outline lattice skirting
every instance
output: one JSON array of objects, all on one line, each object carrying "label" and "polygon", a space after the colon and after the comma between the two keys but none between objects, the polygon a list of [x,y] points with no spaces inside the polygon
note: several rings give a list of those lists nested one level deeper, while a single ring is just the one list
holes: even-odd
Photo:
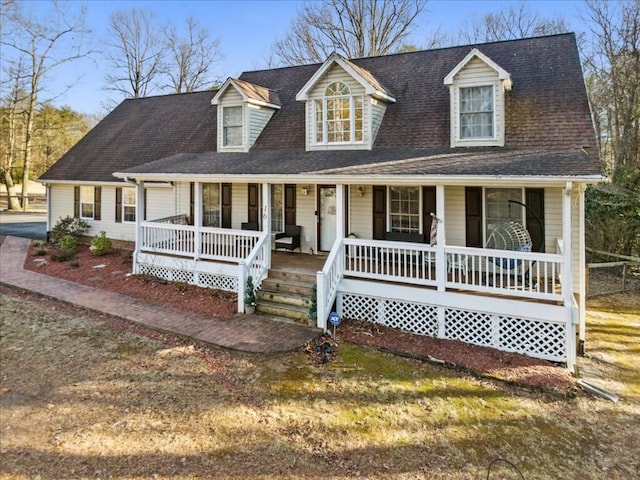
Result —
[{"label": "lattice skirting", "polygon": [[225,291],[236,292],[238,284],[237,277],[233,276],[200,272],[196,271],[178,269],[150,264],[138,263],[138,272],[141,274],[146,274],[172,281],[186,283],[196,285],[202,287],[209,287]]},{"label": "lattice skirting", "polygon": [[467,343],[495,348],[500,350],[521,353],[534,357],[559,362],[567,361],[566,338],[566,325],[539,320],[509,316],[495,315],[484,312],[457,309],[406,301],[354,294],[340,293],[338,297],[338,304],[344,319],[354,319],[365,320],[413,333],[437,337],[439,329],[438,318],[440,310],[444,321],[442,338],[456,339]]}]

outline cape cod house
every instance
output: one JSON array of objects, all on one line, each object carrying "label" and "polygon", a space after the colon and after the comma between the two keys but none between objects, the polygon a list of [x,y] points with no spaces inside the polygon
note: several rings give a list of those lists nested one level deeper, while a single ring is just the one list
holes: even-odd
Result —
[{"label": "cape cod house", "polygon": [[48,226],[69,214],[86,219],[91,226],[90,236],[104,230],[111,239],[135,242],[134,271],[237,292],[240,312],[247,275],[266,289],[276,258],[290,266],[313,258],[321,261],[312,276],[317,288],[317,327],[326,328],[328,313],[335,308],[345,318],[365,319],[410,331],[518,352],[574,365],[577,327],[584,332],[584,189],[602,177],[574,34],[551,36],[348,60],[334,53],[322,64],[246,72],[213,91],[125,100],[40,178],[48,190]]}]

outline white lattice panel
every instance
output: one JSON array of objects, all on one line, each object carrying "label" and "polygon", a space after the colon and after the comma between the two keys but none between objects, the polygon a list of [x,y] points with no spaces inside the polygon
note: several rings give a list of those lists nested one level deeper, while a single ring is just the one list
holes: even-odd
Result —
[{"label": "white lattice panel", "polygon": [[565,335],[565,325],[546,322],[529,320],[516,318],[501,318],[499,334],[501,346],[505,350],[514,351],[542,358],[557,359],[559,362],[566,358]]},{"label": "white lattice panel", "polygon": [[199,281],[198,285],[201,286],[209,287],[221,290],[233,292],[237,292],[237,286],[238,284],[237,277],[234,277],[222,275],[199,273]]},{"label": "white lattice panel", "polygon": [[366,320],[418,334],[435,336],[437,332],[437,307],[419,303],[349,294],[342,294],[342,317]]},{"label": "white lattice panel", "polygon": [[238,283],[237,278],[232,276],[199,272],[197,276],[198,281],[196,283],[196,276],[195,272],[188,270],[176,269],[164,266],[150,264],[138,263],[138,270],[140,274],[145,274],[171,281],[192,284],[197,286],[214,288],[227,291],[236,292]]},{"label": "white lattice panel", "polygon": [[492,316],[485,313],[453,309],[446,309],[445,318],[445,338],[456,339],[468,343],[484,346],[492,346]]}]

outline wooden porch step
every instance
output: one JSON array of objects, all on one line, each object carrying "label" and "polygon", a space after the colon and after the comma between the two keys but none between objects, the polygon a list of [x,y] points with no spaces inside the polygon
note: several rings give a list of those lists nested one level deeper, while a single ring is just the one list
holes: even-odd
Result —
[{"label": "wooden porch step", "polygon": [[262,300],[258,300],[256,308],[256,312],[260,314],[265,314],[294,320],[299,323],[309,325],[309,320],[308,316],[309,308],[307,307],[278,303]]},{"label": "wooden porch step", "polygon": [[310,305],[310,295],[288,292],[284,291],[280,292],[267,291],[263,290],[256,291],[256,298],[258,302],[263,301],[274,303],[297,306],[304,307],[308,310]]},{"label": "wooden porch step", "polygon": [[306,283],[313,285],[316,281],[316,277],[315,273],[310,272],[306,271],[298,271],[294,269],[280,270],[270,269],[268,277],[270,279],[283,279],[289,281],[293,281]]},{"label": "wooden porch step", "polygon": [[311,282],[269,277],[263,280],[261,286],[261,291],[274,293],[284,292],[305,295],[310,298],[312,291],[314,282]]}]

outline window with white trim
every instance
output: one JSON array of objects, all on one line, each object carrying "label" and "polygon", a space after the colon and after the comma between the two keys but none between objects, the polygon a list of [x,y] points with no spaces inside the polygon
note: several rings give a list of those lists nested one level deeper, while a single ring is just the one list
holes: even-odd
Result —
[{"label": "window with white trim", "polygon": [[325,89],[323,98],[314,101],[315,134],[314,138],[316,144],[354,143],[363,141],[363,97],[359,95],[352,95],[348,86],[341,82],[334,82]]},{"label": "window with white trim", "polygon": [[203,213],[202,226],[220,227],[221,223],[221,206],[220,183],[202,183],[202,201],[203,205],[202,210]]},{"label": "window with white trim", "polygon": [[271,185],[271,231],[274,233],[284,232],[284,188],[282,184]]},{"label": "window with white trim", "polygon": [[484,188],[485,206],[485,244],[489,237],[500,224],[510,221],[516,221],[525,226],[525,210],[520,204],[515,202],[523,202],[523,188]]},{"label": "window with white trim", "polygon": [[390,231],[404,233],[420,233],[420,204],[420,187],[394,186],[389,186],[389,217]]},{"label": "window with white trim", "polygon": [[241,106],[222,107],[223,126],[222,133],[223,137],[222,142],[222,146],[227,147],[240,147],[243,145],[242,136],[242,114],[243,107]]},{"label": "window with white trim", "polygon": [[494,138],[495,134],[494,118],[494,106],[493,85],[479,86],[460,88],[459,93],[460,119],[459,118],[460,139],[477,139]]},{"label": "window with white trim", "polygon": [[135,222],[136,218],[136,188],[122,188],[122,216],[123,222]]},{"label": "window with white trim", "polygon": [[80,186],[80,218],[87,219],[94,219],[95,209],[95,187],[91,186]]}]

